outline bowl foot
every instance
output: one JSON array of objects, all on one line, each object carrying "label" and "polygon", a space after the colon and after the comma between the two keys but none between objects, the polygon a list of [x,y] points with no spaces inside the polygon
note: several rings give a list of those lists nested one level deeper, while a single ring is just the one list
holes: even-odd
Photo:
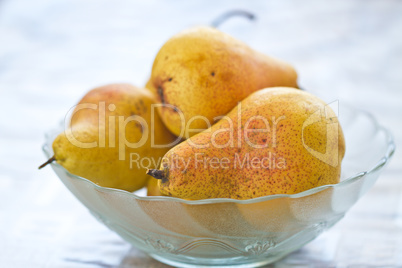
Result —
[{"label": "bowl foot", "polygon": [[267,259],[257,260],[259,261],[253,260],[249,260],[249,262],[245,261],[241,261],[237,258],[230,259],[199,259],[195,258],[189,262],[185,259],[182,261],[178,260],[174,260],[154,254],[150,254],[151,257],[158,261],[163,263],[174,267],[187,268],[201,268],[206,267],[204,268],[218,267],[248,268],[260,267],[274,262],[284,257],[285,256],[278,256],[268,257]]}]

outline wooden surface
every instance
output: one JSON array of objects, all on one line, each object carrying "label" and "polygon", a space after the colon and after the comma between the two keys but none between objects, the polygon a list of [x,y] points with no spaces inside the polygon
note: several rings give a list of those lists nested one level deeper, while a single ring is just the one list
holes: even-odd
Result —
[{"label": "wooden surface", "polygon": [[[138,85],[145,85],[156,51],[171,35],[187,27],[198,24],[207,24],[224,11],[234,8],[244,8],[256,13],[258,21],[250,22],[237,18],[222,24],[221,29],[248,43],[256,49],[284,59],[294,64],[299,73],[302,87],[328,101],[339,100],[371,112],[380,122],[391,130],[398,146],[402,141],[402,1],[265,1],[246,3],[231,1],[181,1],[124,1],[40,0],[36,1],[4,0],[0,4],[0,263],[4,267],[166,267],[128,244],[95,220],[61,183],[50,168],[38,171],[37,166],[46,160],[41,150],[44,132],[56,125],[89,88],[112,82],[128,82]],[[371,191],[358,202],[340,223],[311,243],[271,267],[365,267],[369,265],[381,267],[402,267],[402,153],[398,147],[395,156]]]}]

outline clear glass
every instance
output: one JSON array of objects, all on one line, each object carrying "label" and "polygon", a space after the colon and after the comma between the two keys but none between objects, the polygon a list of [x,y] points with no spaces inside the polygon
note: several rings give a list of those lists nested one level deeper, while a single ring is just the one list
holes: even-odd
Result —
[{"label": "clear glass", "polygon": [[[73,175],[55,162],[50,165],[65,185],[97,219],[134,246],[148,253],[156,259],[167,264],[183,267],[221,266],[258,267],[275,261],[298,249],[338,222],[356,201],[370,189],[393,154],[395,145],[389,132],[378,124],[370,114],[342,105],[339,110],[341,114],[340,121],[343,128],[346,142],[346,154],[343,161],[341,183],[318,187],[294,195],[273,195],[247,200],[221,199],[212,199],[192,201],[169,197],[148,197],[120,190],[101,187],[86,179]],[[59,128],[47,134],[44,151],[48,158],[53,155],[51,144],[55,137],[63,128]]]}]

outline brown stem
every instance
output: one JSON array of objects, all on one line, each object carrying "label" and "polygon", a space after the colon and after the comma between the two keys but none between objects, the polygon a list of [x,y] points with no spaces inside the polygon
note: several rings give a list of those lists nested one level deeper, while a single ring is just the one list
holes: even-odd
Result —
[{"label": "brown stem", "polygon": [[244,10],[231,10],[233,11],[229,11],[221,15],[217,18],[211,23],[211,26],[215,28],[219,27],[223,22],[232,17],[237,16],[242,16],[248,18],[249,20],[253,20],[257,17],[252,13]]},{"label": "brown stem", "polygon": [[56,160],[55,157],[56,156],[53,156],[44,163],[38,167],[38,169],[42,169],[42,168]]},{"label": "brown stem", "polygon": [[155,178],[155,179],[162,180],[162,182],[166,182],[167,180],[166,172],[158,169],[148,169],[147,172],[147,174]]}]

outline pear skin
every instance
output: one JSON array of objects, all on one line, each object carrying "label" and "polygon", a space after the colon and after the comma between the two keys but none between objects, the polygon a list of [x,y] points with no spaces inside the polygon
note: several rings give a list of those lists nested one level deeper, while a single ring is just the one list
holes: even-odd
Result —
[{"label": "pear skin", "polygon": [[146,169],[157,165],[161,158],[171,147],[159,148],[152,146],[151,134],[154,139],[154,145],[167,145],[175,141],[176,137],[166,129],[156,111],[152,115],[151,106],[154,102],[153,96],[148,90],[125,84],[113,84],[94,89],[88,92],[75,108],[70,122],[70,126],[55,139],[53,143],[54,157],[57,163],[61,165],[73,174],[86,178],[101,186],[120,189],[130,191],[134,191],[144,186],[150,177],[145,174]]},{"label": "pear skin", "polygon": [[150,177],[150,178],[147,183],[146,188],[147,186],[147,196],[162,196],[162,195],[159,188],[158,184],[158,180],[154,178]]},{"label": "pear skin", "polygon": [[215,117],[225,115],[235,107],[237,103],[252,93],[262,88],[280,86],[297,87],[297,74],[293,67],[282,61],[255,51],[244,43],[214,28],[206,27],[195,27],[179,33],[166,42],[159,51],[154,61],[151,76],[146,87],[157,96],[158,103],[166,105],[158,108],[161,118],[170,131],[177,136],[183,136],[187,138],[197,133],[197,129],[205,129],[216,122]]},{"label": "pear skin", "polygon": [[344,136],[336,115],[326,103],[312,94],[292,88],[277,87],[260,90],[252,94],[244,100],[225,117],[210,128],[174,147],[166,154],[159,170],[150,170],[149,174],[160,180],[159,185],[162,194],[192,200],[214,198],[249,199],[268,195],[283,194],[295,194],[318,186],[338,183],[340,178],[341,164],[345,151]]}]

